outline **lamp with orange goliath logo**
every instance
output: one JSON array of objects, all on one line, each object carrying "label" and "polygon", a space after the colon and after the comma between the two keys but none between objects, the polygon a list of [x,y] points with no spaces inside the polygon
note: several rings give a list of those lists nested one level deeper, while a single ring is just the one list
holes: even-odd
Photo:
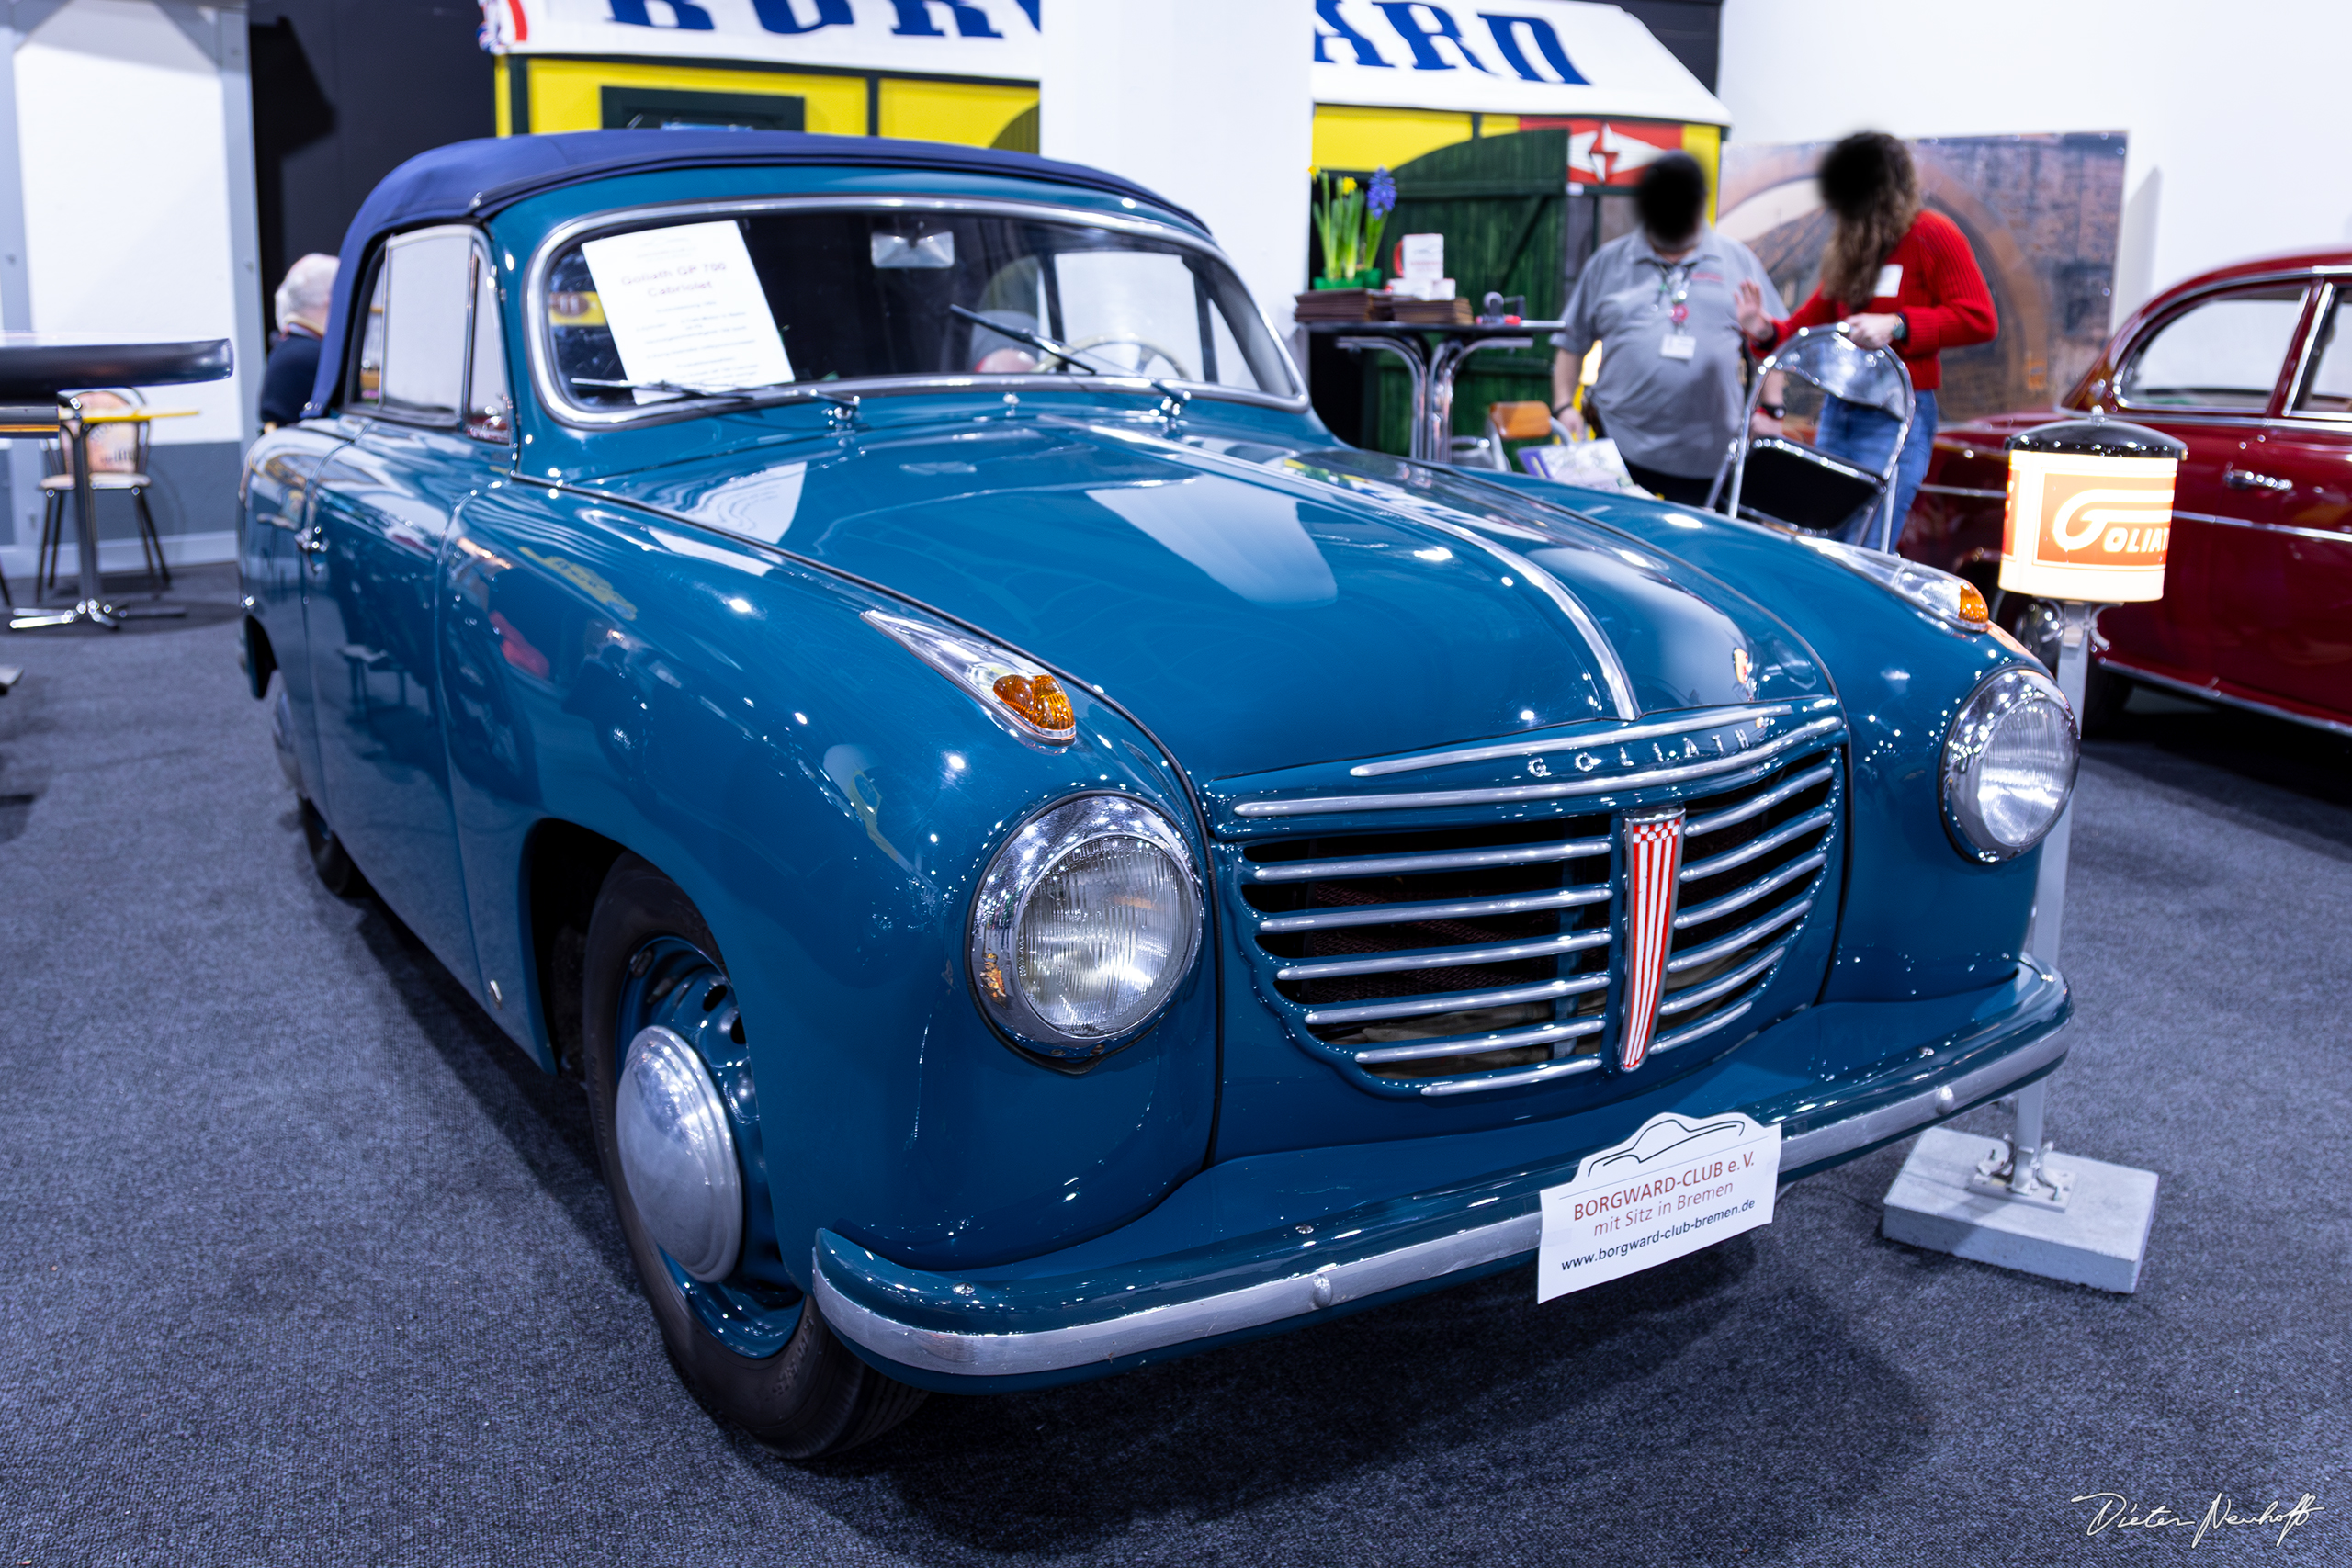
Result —
[{"label": "lamp with orange goliath logo", "polygon": [[2162,598],[2177,470],[2187,447],[2174,438],[2138,424],[2095,416],[2041,426],[2008,438],[2009,468],[1999,585],[2005,592],[2064,603],[2107,604],[2151,601]]}]

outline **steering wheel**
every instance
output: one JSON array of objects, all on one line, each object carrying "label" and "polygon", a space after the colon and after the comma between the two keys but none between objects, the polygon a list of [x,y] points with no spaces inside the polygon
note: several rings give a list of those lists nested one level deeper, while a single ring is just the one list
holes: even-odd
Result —
[{"label": "steering wheel", "polygon": [[[1105,345],[1125,347],[1133,350],[1131,365],[1121,366],[1116,355],[1095,356],[1112,366],[1112,373],[1136,377],[1183,379],[1191,378],[1177,357],[1168,350],[1131,333],[1114,333],[1100,335],[1070,345],[1074,352],[1083,352]],[[1164,369],[1153,368],[1164,365]]]}]

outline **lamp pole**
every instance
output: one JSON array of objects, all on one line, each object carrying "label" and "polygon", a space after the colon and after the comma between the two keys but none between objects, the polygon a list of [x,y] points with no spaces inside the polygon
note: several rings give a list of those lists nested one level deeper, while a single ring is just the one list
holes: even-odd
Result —
[{"label": "lamp pole", "polygon": [[[1890,1238],[2003,1267],[2121,1292],[2136,1290],[2159,1181],[2154,1173],[2075,1156],[2061,1168],[2051,1161],[2046,1128],[2048,1076],[2015,1092],[2013,1134],[1988,1153],[1983,1140],[1941,1127],[1923,1132],[1884,1199],[1883,1230]],[[2093,413],[2012,435],[2000,587],[2053,606],[2059,620],[2059,643],[2052,671],[2072,712],[2083,712],[2094,617],[2101,606],[2161,598],[2175,479],[2185,446],[2159,432]],[[2034,903],[2020,957],[2054,985],[2064,911],[2072,813],[2071,797],[2041,842]],[[2086,1201],[2068,1208],[2078,1190]]]},{"label": "lamp pole", "polygon": [[[2001,1195],[2063,1209],[2070,1196],[2072,1182],[2066,1173],[2044,1170],[2043,1156],[2051,1147],[2045,1129],[2049,1079],[2048,1076],[2019,1090],[2014,1098],[2015,1123],[2007,1161],[1986,1161],[1973,1185],[1981,1190],[2006,1188]],[[2064,910],[2073,806],[2071,797],[2054,827],[2043,840],[2034,903],[2024,946],[2030,959],[2047,969],[2056,969]],[[2055,602],[2062,616],[2055,676],[2071,711],[2079,717],[2083,710],[2091,629],[2100,605],[2072,600]]]}]

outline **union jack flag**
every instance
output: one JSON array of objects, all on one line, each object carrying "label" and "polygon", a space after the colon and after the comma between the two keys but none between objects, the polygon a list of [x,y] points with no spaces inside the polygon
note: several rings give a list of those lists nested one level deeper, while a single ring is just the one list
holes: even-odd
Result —
[{"label": "union jack flag", "polygon": [[1654,1035],[1678,897],[1685,820],[1680,807],[1623,818],[1626,908],[1624,1009],[1620,1032],[1620,1065],[1628,1072],[1643,1065]]}]

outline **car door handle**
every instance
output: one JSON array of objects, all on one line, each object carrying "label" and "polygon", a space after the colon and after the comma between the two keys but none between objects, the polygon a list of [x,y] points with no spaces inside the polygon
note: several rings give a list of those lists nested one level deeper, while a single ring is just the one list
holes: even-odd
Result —
[{"label": "car door handle", "polygon": [[2290,491],[2295,488],[2292,482],[2279,478],[2232,467],[2224,469],[2223,481],[2228,488],[2244,491]]}]

